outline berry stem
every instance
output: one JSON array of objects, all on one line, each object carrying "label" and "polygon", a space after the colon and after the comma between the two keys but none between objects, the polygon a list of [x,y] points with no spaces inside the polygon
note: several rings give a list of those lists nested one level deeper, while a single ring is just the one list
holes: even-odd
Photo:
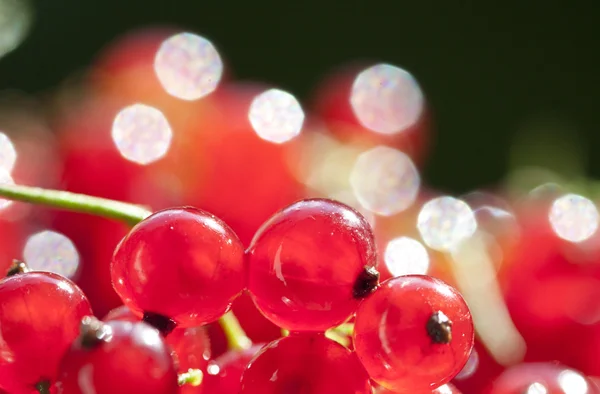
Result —
[{"label": "berry stem", "polygon": [[[120,220],[132,226],[138,223],[150,215],[150,211],[140,206],[123,202],[75,193],[27,186],[7,184],[0,184],[0,196],[8,199],[36,204],[45,205],[57,208]],[[244,350],[249,348],[252,344],[232,312],[228,312],[218,321],[224,330],[230,349]]]},{"label": "berry stem", "polygon": [[35,387],[39,394],[50,394],[50,385],[48,381],[43,381],[39,383]]},{"label": "berry stem", "polygon": [[190,369],[186,372],[178,375],[178,386],[189,385],[195,387],[201,385],[203,378],[203,372],[198,369]]},{"label": "berry stem", "polygon": [[225,334],[228,343],[228,347],[233,350],[244,350],[248,349],[252,346],[252,342],[246,335],[243,329],[234,314],[230,311],[228,312],[219,319],[219,323]]},{"label": "berry stem", "polygon": [[27,186],[7,184],[0,184],[0,196],[6,198],[13,200],[38,204],[105,217],[120,220],[132,225],[136,224],[151,214],[151,212],[144,208],[136,205],[97,197],[63,191],[46,189]]}]

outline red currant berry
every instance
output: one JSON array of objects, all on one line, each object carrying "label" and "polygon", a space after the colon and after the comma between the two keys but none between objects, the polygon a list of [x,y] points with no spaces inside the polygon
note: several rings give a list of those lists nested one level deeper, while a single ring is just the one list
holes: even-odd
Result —
[{"label": "red currant berry", "polygon": [[463,367],[468,359],[474,340],[473,324],[469,310],[464,300],[456,290],[443,282],[432,277],[416,275],[393,278],[385,282],[368,298],[360,306],[356,315],[354,337],[354,343],[357,354],[373,380],[391,390],[412,392],[431,390],[449,382]]},{"label": "red currant berry", "polygon": [[596,394],[600,393],[596,385],[580,373],[559,364],[553,363],[531,363],[529,364],[522,364],[509,368],[498,377],[488,389],[485,393],[490,394],[568,394],[575,393]]},{"label": "red currant berry", "polygon": [[[211,344],[206,327],[201,327],[179,328],[174,329],[168,336],[166,340],[171,349],[171,353],[177,365],[178,372],[185,372],[190,369],[198,369],[205,370],[208,363],[211,357]],[[107,314],[103,320],[105,322],[117,320],[120,321],[127,321],[136,323],[142,320],[136,315],[126,306],[121,306],[114,309]]]},{"label": "red currant berry", "polygon": [[376,255],[373,233],[367,221],[356,211],[341,203],[323,199],[312,199],[297,202],[272,216],[257,232],[247,252],[249,275],[248,288],[257,306],[266,317],[279,326],[294,331],[323,331],[344,322],[354,313],[361,298],[372,291],[376,287],[379,275],[375,269]]},{"label": "red currant berry", "polygon": [[112,321],[103,323],[92,317],[82,319],[81,334],[64,356],[61,362],[57,385],[58,393],[78,394],[89,393],[102,394],[125,393],[173,394],[178,392],[177,374],[167,345],[157,330],[142,322],[135,323],[123,321]]},{"label": "red currant berry", "polygon": [[216,320],[228,310],[232,302],[244,287],[243,247],[235,234],[224,222],[212,215],[199,209],[186,207],[169,209],[157,212],[135,226],[116,248],[112,263],[112,273],[113,285],[125,304],[135,313],[162,330],[168,331],[169,319],[183,327],[197,326]]},{"label": "red currant berry", "polygon": [[232,350],[222,355],[210,363],[201,386],[202,388],[201,393],[239,394],[242,374],[255,354],[264,346],[262,345],[255,345],[248,349],[242,351]]},{"label": "red currant berry", "polygon": [[277,340],[264,347],[249,364],[242,377],[240,394],[281,394],[293,392],[298,393],[325,394],[335,393],[356,394],[370,394],[372,389],[367,375],[354,353],[341,345],[326,338],[322,333],[294,333],[289,336]]},{"label": "red currant berry", "polygon": [[78,335],[80,322],[83,317],[92,314],[90,305],[84,294],[73,282],[56,274],[45,272],[31,272],[11,276],[0,281],[0,386],[9,392],[15,394],[30,394],[37,384],[51,384],[55,379],[60,359],[71,343]]},{"label": "red currant berry", "polygon": [[211,350],[209,337],[205,327],[191,327],[189,328],[183,328],[175,329],[167,338],[167,342],[170,346],[172,350],[172,354],[177,362],[178,371],[184,372],[190,369],[198,369],[205,370],[211,357]]}]

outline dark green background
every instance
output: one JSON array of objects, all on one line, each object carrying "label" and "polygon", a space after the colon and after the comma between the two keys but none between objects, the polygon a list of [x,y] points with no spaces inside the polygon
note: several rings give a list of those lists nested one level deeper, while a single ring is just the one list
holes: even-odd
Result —
[{"label": "dark green background", "polygon": [[548,114],[573,125],[586,142],[585,148],[590,157],[588,169],[591,174],[600,176],[600,156],[592,154],[600,142],[597,111],[600,100],[600,84],[597,77],[600,67],[598,25],[600,1],[566,1],[562,3],[543,1],[498,2],[481,0],[476,2],[447,1],[291,0],[170,0],[103,0],[35,0],[36,18],[32,32],[23,45],[0,61],[0,89],[15,88],[34,93],[50,89],[72,74],[85,68],[104,45],[130,29],[153,24],[167,24],[193,30],[214,41],[239,78],[265,80],[307,98],[311,88],[325,73],[346,62],[359,59],[380,60],[399,65],[414,73],[425,91],[433,110],[436,128],[436,139],[433,153],[425,175],[435,186],[458,191],[489,184],[501,178],[507,168],[509,145],[521,125],[533,116]]}]

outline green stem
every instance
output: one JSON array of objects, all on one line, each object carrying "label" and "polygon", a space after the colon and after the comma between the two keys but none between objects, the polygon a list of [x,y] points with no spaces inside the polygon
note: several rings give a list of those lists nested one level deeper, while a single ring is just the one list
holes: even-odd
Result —
[{"label": "green stem", "polygon": [[186,372],[178,375],[178,386],[189,385],[195,387],[201,385],[203,378],[203,372],[198,369],[190,369]]},{"label": "green stem", "polygon": [[[0,184],[0,196],[8,199],[50,206],[56,208],[85,213],[123,221],[130,225],[135,225],[152,213],[141,206],[87,195],[55,190],[50,190],[41,188],[8,184]],[[219,321],[224,331],[231,349],[242,350],[249,348],[252,344],[232,312],[228,312]]]},{"label": "green stem", "polygon": [[225,334],[228,343],[228,347],[233,350],[246,350],[252,346],[252,342],[246,335],[243,329],[234,314],[230,311],[224,315],[219,319],[219,323],[221,326]]},{"label": "green stem", "polygon": [[151,214],[151,212],[142,207],[135,205],[112,200],[74,193],[56,190],[51,190],[34,187],[8,184],[0,184],[0,196],[8,199],[44,205],[62,209],[91,214],[123,221],[133,226]]},{"label": "green stem", "polygon": [[43,381],[39,383],[35,386],[35,387],[39,394],[50,394],[50,383],[47,381]]}]

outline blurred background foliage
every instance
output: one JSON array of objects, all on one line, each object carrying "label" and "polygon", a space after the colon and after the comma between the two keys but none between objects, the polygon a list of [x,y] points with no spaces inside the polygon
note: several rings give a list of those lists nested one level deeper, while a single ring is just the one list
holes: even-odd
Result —
[{"label": "blurred background foliage", "polygon": [[[359,59],[393,63],[412,72],[421,85],[431,106],[435,129],[433,152],[424,174],[429,183],[438,188],[458,192],[493,183],[502,178],[515,160],[522,164],[537,164],[538,156],[567,175],[574,169],[559,159],[562,151],[583,160],[577,160],[590,175],[600,177],[600,155],[592,154],[600,142],[597,116],[600,99],[599,58],[598,52],[600,3],[589,1],[469,1],[313,0],[291,1],[269,0],[238,1],[160,0],[32,0],[33,19],[29,34],[21,45],[0,60],[0,91],[17,90],[35,94],[51,92],[68,78],[85,70],[103,47],[124,33],[136,28],[154,25],[176,26],[196,32],[212,40],[221,52],[236,78],[267,81],[295,93],[302,99],[309,100],[312,86],[337,67]],[[515,140],[522,141],[516,152],[510,150]],[[19,0],[1,0],[6,4],[24,3]],[[11,23],[11,18],[0,18],[0,24]]]}]

